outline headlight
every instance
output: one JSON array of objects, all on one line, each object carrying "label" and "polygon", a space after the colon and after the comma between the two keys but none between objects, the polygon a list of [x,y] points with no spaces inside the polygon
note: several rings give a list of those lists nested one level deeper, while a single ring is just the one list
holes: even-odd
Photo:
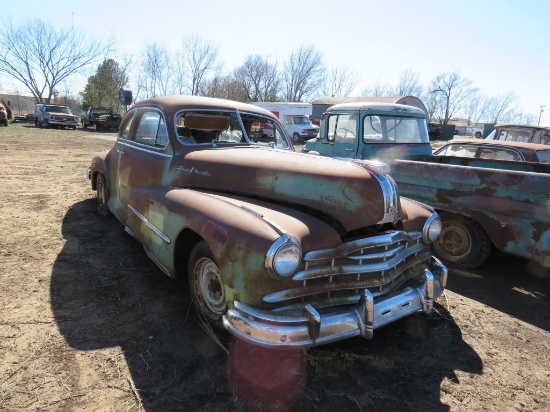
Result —
[{"label": "headlight", "polygon": [[424,242],[429,244],[437,240],[441,232],[442,227],[442,223],[439,215],[434,211],[426,221],[424,225],[422,233]]},{"label": "headlight", "polygon": [[300,264],[302,255],[301,247],[298,240],[286,234],[284,234],[272,244],[266,256],[265,265],[270,275],[271,275],[277,278],[282,277],[287,277],[295,273]]}]

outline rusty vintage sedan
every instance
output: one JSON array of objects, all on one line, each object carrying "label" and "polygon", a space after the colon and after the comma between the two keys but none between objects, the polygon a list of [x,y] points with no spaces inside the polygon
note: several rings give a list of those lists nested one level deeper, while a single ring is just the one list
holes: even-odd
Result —
[{"label": "rusty vintage sedan", "polygon": [[[443,293],[448,269],[430,254],[430,243],[437,239],[442,225],[438,215],[425,205],[399,197],[395,184],[386,172],[386,165],[373,162],[331,159],[295,152],[279,120],[271,113],[255,106],[225,100],[185,96],[171,96],[146,100],[132,106],[123,119],[113,149],[96,155],[89,171],[92,189],[97,191],[100,213],[113,213],[128,232],[142,244],[147,254],[167,276],[188,278],[192,297],[199,311],[241,339],[265,347],[309,347],[356,336],[371,338],[375,329],[418,311],[430,312],[434,300]],[[259,136],[259,124],[271,128],[274,134]]]}]

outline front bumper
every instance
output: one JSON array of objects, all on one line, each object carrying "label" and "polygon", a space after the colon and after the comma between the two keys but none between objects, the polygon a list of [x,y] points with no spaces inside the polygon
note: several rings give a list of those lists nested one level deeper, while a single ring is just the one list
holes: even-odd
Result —
[{"label": "front bumper", "polygon": [[369,289],[364,289],[358,304],[350,306],[330,308],[320,312],[307,303],[301,311],[283,312],[259,310],[235,300],[235,309],[229,310],[223,317],[224,327],[234,335],[250,343],[264,347],[295,348],[317,346],[356,336],[361,336],[367,339],[373,338],[373,330],[419,311],[430,313],[433,306],[433,300],[438,298],[445,288],[448,270],[439,261],[434,264],[435,274],[426,268],[423,277],[416,285],[404,287],[392,293],[374,298]]}]

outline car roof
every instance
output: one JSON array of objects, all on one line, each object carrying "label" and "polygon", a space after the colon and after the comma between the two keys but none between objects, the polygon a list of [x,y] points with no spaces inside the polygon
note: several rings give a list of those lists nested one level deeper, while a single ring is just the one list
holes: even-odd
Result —
[{"label": "car roof", "polygon": [[494,146],[511,147],[520,149],[541,150],[546,150],[550,149],[548,145],[543,144],[522,142],[510,141],[497,140],[475,139],[452,139],[442,145],[438,149],[442,147],[446,146],[450,144],[468,144],[478,146]]},{"label": "car roof", "polygon": [[546,127],[531,125],[511,124],[497,124],[496,126],[495,124],[495,128],[523,129],[538,130],[543,130],[550,131],[550,128]]},{"label": "car roof", "polygon": [[373,110],[394,111],[398,112],[403,111],[415,114],[424,115],[426,114],[422,109],[412,106],[400,104],[387,103],[375,102],[363,101],[365,102],[360,102],[342,103],[331,106],[325,111],[329,112],[337,110]]},{"label": "car roof", "polygon": [[163,108],[167,115],[172,116],[178,111],[184,109],[206,109],[237,110],[255,113],[277,119],[273,113],[265,109],[249,104],[223,99],[199,96],[177,95],[158,97],[143,100],[133,105],[132,108],[146,106],[159,106]]}]

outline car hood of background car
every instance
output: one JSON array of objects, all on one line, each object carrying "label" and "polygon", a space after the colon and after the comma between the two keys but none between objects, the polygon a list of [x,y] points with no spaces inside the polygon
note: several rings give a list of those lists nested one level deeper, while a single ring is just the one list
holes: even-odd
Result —
[{"label": "car hood of background car", "polygon": [[280,201],[287,205],[297,207],[307,207],[338,222],[348,231],[376,224],[382,220],[386,212],[381,184],[375,176],[378,172],[363,165],[359,165],[353,162],[280,150],[255,147],[233,147],[229,148],[210,148],[179,155],[174,158],[171,169],[173,186],[212,190]]}]

